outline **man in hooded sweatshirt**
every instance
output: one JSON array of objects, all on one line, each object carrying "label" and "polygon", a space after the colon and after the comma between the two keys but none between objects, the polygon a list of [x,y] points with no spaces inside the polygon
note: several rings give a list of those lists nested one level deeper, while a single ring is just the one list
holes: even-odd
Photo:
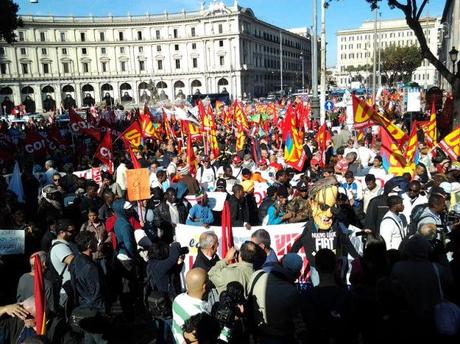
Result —
[{"label": "man in hooded sweatshirt", "polygon": [[122,278],[123,290],[120,299],[122,308],[125,314],[132,314],[133,310],[133,306],[138,288],[136,257],[136,242],[134,236],[134,230],[128,219],[126,210],[130,208],[130,203],[123,199],[114,200],[112,207],[116,216],[116,220],[114,226],[114,230],[117,241],[117,260],[120,274]]}]

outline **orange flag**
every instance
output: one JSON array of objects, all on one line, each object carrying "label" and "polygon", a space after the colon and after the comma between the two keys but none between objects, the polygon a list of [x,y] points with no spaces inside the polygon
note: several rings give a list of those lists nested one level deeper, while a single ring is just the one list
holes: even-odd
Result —
[{"label": "orange flag", "polygon": [[187,137],[186,157],[187,165],[189,166],[190,170],[190,174],[195,177],[198,166],[198,162],[195,155],[193,148],[191,135],[189,134]]},{"label": "orange flag", "polygon": [[141,143],[142,135],[142,131],[137,121],[134,121],[120,136],[123,140],[129,142],[133,148],[138,149]]},{"label": "orange flag", "polygon": [[429,123],[428,122],[428,127],[425,127],[424,130],[425,135],[425,139],[429,147],[434,147],[437,143],[437,135],[436,114],[436,110],[434,101],[433,100],[432,104]]},{"label": "orange flag", "polygon": [[43,275],[42,267],[42,263],[38,254],[37,253],[34,257],[34,297],[36,316],[35,314],[36,330],[36,335],[45,335],[46,329],[46,303],[44,282]]}]

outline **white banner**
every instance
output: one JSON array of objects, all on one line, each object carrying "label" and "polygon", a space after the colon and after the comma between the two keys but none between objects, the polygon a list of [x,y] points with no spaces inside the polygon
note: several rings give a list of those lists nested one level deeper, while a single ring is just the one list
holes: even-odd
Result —
[{"label": "white banner", "polygon": [[0,255],[5,255],[24,254],[25,242],[25,230],[14,230],[0,229]]},{"label": "white banner", "polygon": [[87,170],[73,172],[73,174],[80,178],[90,179],[94,180],[97,184],[101,184],[102,182],[101,168],[100,167],[96,167],[96,168],[87,169]]},{"label": "white banner", "polygon": [[[295,241],[301,234],[305,225],[305,222],[301,223],[287,224],[278,225],[252,227],[249,231],[244,227],[237,227],[232,229],[233,235],[234,246],[238,249],[246,240],[250,240],[252,233],[258,229],[263,228],[269,232],[271,239],[271,244],[272,248],[276,253],[279,258],[290,251],[291,247]],[[178,224],[176,228],[176,240],[180,243],[182,247],[188,247],[190,251],[185,261],[185,272],[189,270],[195,261],[198,251],[198,246],[200,234],[205,231],[214,231],[219,239],[219,246],[218,253],[221,258],[221,254],[222,242],[222,228],[215,226],[208,228]]]}]

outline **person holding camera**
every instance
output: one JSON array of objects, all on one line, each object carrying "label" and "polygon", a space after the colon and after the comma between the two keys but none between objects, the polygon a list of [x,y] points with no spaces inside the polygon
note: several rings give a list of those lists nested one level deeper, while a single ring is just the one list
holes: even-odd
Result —
[{"label": "person holding camera", "polygon": [[173,282],[174,275],[179,272],[183,262],[184,256],[188,251],[187,247],[181,248],[180,243],[174,242],[169,246],[164,242],[159,240],[152,243],[148,253],[149,259],[147,263],[146,272],[147,277],[145,295],[145,303],[153,318],[159,330],[160,338],[159,343],[167,343],[171,336],[172,301],[176,295],[176,289]]}]

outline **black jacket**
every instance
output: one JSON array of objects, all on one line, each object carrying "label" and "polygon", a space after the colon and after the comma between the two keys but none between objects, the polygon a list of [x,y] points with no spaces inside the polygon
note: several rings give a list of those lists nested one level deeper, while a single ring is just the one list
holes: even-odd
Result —
[{"label": "black jacket", "polygon": [[205,256],[201,250],[200,248],[198,251],[197,257],[193,265],[193,268],[201,268],[209,272],[210,269],[220,260],[217,254],[210,260]]},{"label": "black jacket", "polygon": [[[174,227],[171,222],[171,218],[169,209],[169,205],[165,202],[161,202],[161,204],[153,209],[154,217],[153,223],[156,227],[162,229],[164,233],[164,237],[167,242],[171,242],[174,235]],[[179,215],[179,223],[184,224],[186,220],[188,212],[183,202],[177,202],[177,207]]]},{"label": "black jacket", "polygon": [[261,222],[259,218],[259,212],[257,207],[257,203],[255,198],[253,194],[248,194],[245,196],[245,200],[249,211],[248,210],[249,216],[249,224],[252,226],[257,226],[261,224]]},{"label": "black jacket", "polygon": [[314,256],[319,249],[326,248],[336,251],[337,257],[346,257],[348,253],[354,258],[359,256],[356,250],[352,244],[348,236],[344,232],[338,222],[334,222],[329,231],[324,231],[318,232],[314,224],[310,219],[306,224],[302,234],[299,239],[296,240],[291,249],[291,252],[297,253],[303,245],[306,256],[311,266],[315,266],[315,260]]},{"label": "black jacket", "polygon": [[146,269],[149,282],[152,289],[157,289],[162,292],[169,292],[173,289],[170,286],[170,280],[175,270],[174,269],[177,263],[178,259],[180,255],[180,249],[181,247],[179,243],[173,243],[169,249],[169,254],[168,258],[162,260],[158,260],[150,259],[147,264],[147,268]]},{"label": "black jacket", "polygon": [[231,219],[231,223],[232,227],[240,227],[244,226],[244,223],[249,223],[249,211],[247,203],[245,199],[239,200],[232,194],[228,199],[230,210]]},{"label": "black jacket", "polygon": [[388,196],[384,194],[376,197],[370,200],[367,210],[365,221],[365,228],[371,229],[375,233],[379,233],[380,228],[380,224],[384,216],[389,208],[387,204],[387,200]]}]

